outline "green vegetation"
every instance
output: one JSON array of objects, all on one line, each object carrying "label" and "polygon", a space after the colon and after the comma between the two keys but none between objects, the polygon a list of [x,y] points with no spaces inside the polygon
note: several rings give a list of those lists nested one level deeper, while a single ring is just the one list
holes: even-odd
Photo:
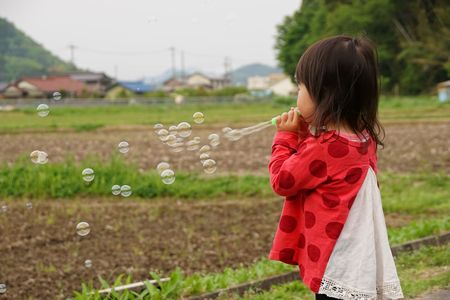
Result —
[{"label": "green vegetation", "polygon": [[[146,198],[168,197],[183,199],[212,199],[224,197],[269,197],[274,196],[270,186],[268,177],[251,175],[242,176],[232,175],[221,175],[209,176],[202,174],[200,168],[198,173],[177,173],[175,184],[168,186],[162,183],[155,169],[140,173],[137,166],[127,164],[119,157],[115,157],[105,162],[92,158],[78,164],[71,160],[61,163],[51,163],[44,165],[34,165],[25,156],[14,164],[0,166],[0,197],[7,198],[24,197],[37,199],[106,196],[110,196],[110,189],[113,184],[126,183],[133,187],[133,197]],[[443,173],[428,174],[428,173],[415,174],[381,173],[380,182],[384,208],[387,213],[400,213],[414,215],[430,214],[439,215],[450,211],[450,205],[447,201],[450,197],[450,175]],[[92,185],[86,185],[82,179],[81,172],[86,167],[94,168],[96,177]]]},{"label": "green vegetation", "polygon": [[313,43],[322,38],[340,34],[359,35],[363,34],[375,41],[378,49],[382,88],[386,91],[404,94],[415,94],[429,92],[438,82],[447,80],[450,75],[450,39],[444,39],[443,36],[450,36],[450,12],[445,1],[417,1],[372,0],[362,1],[356,0],[342,1],[305,0],[300,8],[290,16],[286,17],[282,24],[278,25],[278,32],[276,46],[279,61],[281,66],[287,74],[294,74],[297,63],[302,53]]},{"label": "green vegetation", "polygon": [[[193,112],[202,111],[205,115],[205,123],[201,126],[229,126],[236,127],[268,120],[295,105],[297,101],[292,97],[286,98],[274,98],[272,102],[240,104],[236,103],[210,104],[188,104],[179,106],[171,104],[152,106],[131,105],[127,106],[87,107],[51,107],[51,111],[48,117],[42,118],[37,116],[35,109],[26,109],[7,112],[0,112],[0,133],[5,133],[27,131],[54,131],[63,129],[79,131],[92,130],[106,126],[122,126],[126,125],[147,126],[152,126],[156,123],[160,122],[164,124],[178,124],[181,120],[191,121]],[[439,103],[435,97],[383,97],[380,102],[380,117],[382,122],[438,121],[450,121],[450,103]]]},{"label": "green vegetation", "polygon": [[[226,268],[222,273],[212,274],[194,274],[186,277],[178,267],[170,276],[170,282],[161,282],[158,274],[151,272],[151,277],[158,281],[160,289],[147,282],[145,290],[139,293],[128,291],[111,293],[108,299],[178,299],[183,296],[196,295],[221,289],[291,271],[297,271],[296,267],[275,261],[271,261],[266,258],[262,258],[253,265],[245,266],[236,269]],[[396,259],[396,264],[402,287],[405,296],[413,297],[429,289],[438,287],[443,288],[450,286],[450,271],[447,266],[450,259],[450,253],[445,245],[438,247],[423,247],[417,251],[400,254]],[[232,299],[312,299],[313,295],[300,280],[286,284],[272,287],[270,291],[258,294],[253,291],[248,292],[243,298],[236,296]],[[75,299],[79,300],[90,299],[107,299],[93,289],[93,282],[83,285],[81,292],[75,292]],[[111,287],[105,280],[99,278],[103,288],[109,288],[133,282],[131,277],[119,276]],[[230,295],[224,295],[221,299],[230,299]]]},{"label": "green vegetation", "polygon": [[0,76],[0,82],[13,80],[25,75],[29,76],[46,74],[50,72],[59,72],[74,71],[77,69],[72,65],[67,63],[52,54],[30,38],[4,18],[0,18],[0,35],[2,38],[0,45]]}]

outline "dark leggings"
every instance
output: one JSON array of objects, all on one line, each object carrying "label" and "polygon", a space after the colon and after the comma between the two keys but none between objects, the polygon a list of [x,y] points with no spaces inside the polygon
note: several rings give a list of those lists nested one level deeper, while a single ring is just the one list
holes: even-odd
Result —
[{"label": "dark leggings", "polygon": [[315,294],[315,299],[318,300],[340,300],[337,298],[330,297],[324,294]]}]

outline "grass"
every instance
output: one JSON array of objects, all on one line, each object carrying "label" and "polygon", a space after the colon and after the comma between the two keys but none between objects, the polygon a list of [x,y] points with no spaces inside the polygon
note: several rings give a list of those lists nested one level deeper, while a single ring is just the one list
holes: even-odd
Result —
[{"label": "grass", "polygon": [[[177,124],[182,121],[191,121],[193,112],[202,111],[205,115],[205,126],[239,125],[265,121],[295,105],[297,100],[293,97],[276,99],[271,103],[248,103],[244,104],[232,103],[202,104],[188,104],[181,106],[169,105],[142,106],[138,105],[89,107],[52,107],[48,117],[42,118],[37,116],[35,109],[24,109],[7,112],[0,112],[0,133],[10,133],[26,131],[51,131],[64,130],[85,131],[94,130],[98,128],[112,126],[124,126],[143,125],[150,126],[159,122],[166,124]],[[450,103],[439,103],[434,97],[382,97],[380,101],[380,116],[382,122],[403,122],[423,120],[430,121],[450,120]]]},{"label": "grass", "polygon": [[[148,199],[153,198],[200,199],[213,199],[228,197],[271,197],[275,196],[271,189],[268,176],[244,175],[208,175],[201,173],[176,173],[176,181],[171,185],[163,184],[156,170],[141,172],[134,164],[128,164],[119,156],[115,156],[108,161],[102,163],[100,159],[91,158],[76,164],[71,158],[61,163],[49,163],[45,165],[34,165],[25,156],[13,164],[0,166],[0,198],[28,198],[35,199],[89,197],[106,197],[111,196],[111,187],[115,184],[121,185],[126,184],[131,186],[133,193],[132,197]],[[441,215],[445,213],[450,214],[450,175],[443,172],[439,173],[424,173],[410,174],[388,173],[380,173],[380,183],[384,209],[386,213],[397,213],[413,215]],[[81,171],[88,167],[94,169],[96,177],[92,184],[88,185],[82,180]]]},{"label": "grass", "polygon": [[[197,273],[186,277],[179,268],[170,274],[170,282],[160,282],[161,290],[148,283],[146,285],[146,289],[140,293],[128,291],[120,292],[114,292],[108,296],[108,299],[172,299],[205,293],[272,276],[292,271],[297,271],[296,267],[275,261],[270,261],[266,257],[249,266],[242,266],[236,269],[226,268],[222,273],[208,274]],[[423,247],[414,252],[403,253],[395,258],[398,272],[404,295],[408,297],[413,297],[433,288],[445,288],[450,286],[450,270],[447,265],[450,260],[450,253],[447,246],[438,247]],[[249,290],[244,297],[225,295],[218,299],[313,299],[313,295],[299,279],[288,284],[273,286],[270,291],[258,294]],[[84,285],[81,292],[75,292],[75,299],[79,300],[90,299],[107,299],[93,289],[93,282]],[[122,274],[111,287],[107,282],[100,278],[102,288],[108,288],[133,282],[131,277],[125,278]],[[158,274],[151,272],[152,277],[159,282],[160,278]]]}]

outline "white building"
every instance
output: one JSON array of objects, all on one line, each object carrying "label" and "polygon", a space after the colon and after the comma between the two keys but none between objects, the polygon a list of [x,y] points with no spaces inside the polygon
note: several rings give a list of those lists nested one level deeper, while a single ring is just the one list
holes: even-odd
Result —
[{"label": "white building", "polygon": [[292,83],[291,79],[286,74],[280,73],[274,73],[267,76],[253,76],[248,78],[247,83],[247,89],[251,91],[258,92],[265,94],[273,94],[283,96],[291,96],[297,94],[297,89],[296,85]]}]

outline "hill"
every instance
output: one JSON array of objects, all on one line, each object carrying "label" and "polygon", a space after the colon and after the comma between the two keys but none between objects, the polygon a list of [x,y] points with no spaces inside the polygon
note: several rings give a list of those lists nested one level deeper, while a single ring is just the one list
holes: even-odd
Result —
[{"label": "hill", "polygon": [[29,37],[25,33],[18,29],[10,21],[0,17],[0,82],[5,82],[13,80],[25,75],[39,75],[51,73],[57,73],[77,70],[75,66],[64,61],[54,55],[49,51]]},{"label": "hill", "polygon": [[258,63],[254,63],[254,64],[245,65],[234,70],[232,74],[233,83],[239,85],[246,85],[247,81],[247,78],[251,76],[264,76],[268,75],[272,73],[277,73],[282,72],[281,69],[274,67]]}]

